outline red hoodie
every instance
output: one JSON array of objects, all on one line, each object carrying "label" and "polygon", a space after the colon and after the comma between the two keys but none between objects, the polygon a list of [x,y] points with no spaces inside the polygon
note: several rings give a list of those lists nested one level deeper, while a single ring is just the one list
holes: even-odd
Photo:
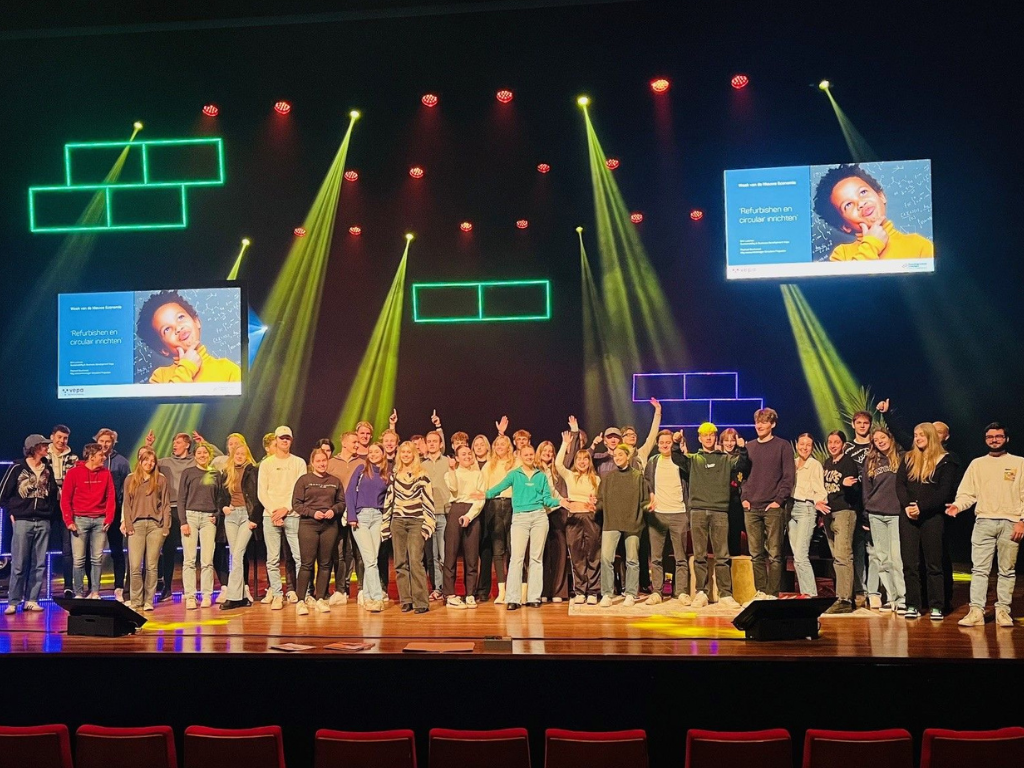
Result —
[{"label": "red hoodie", "polygon": [[72,525],[74,516],[95,517],[103,517],[105,525],[111,525],[114,518],[116,498],[112,475],[110,471],[102,466],[94,470],[89,468],[84,461],[80,461],[65,474],[60,501],[62,514],[65,525]]}]

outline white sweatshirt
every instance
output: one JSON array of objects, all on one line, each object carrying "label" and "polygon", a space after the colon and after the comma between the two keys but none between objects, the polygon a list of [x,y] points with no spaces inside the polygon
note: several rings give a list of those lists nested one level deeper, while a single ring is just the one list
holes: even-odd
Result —
[{"label": "white sweatshirt", "polygon": [[828,500],[824,485],[823,466],[815,457],[809,457],[801,467],[796,463],[795,482],[792,498],[801,501],[810,501],[814,503]]},{"label": "white sweatshirt", "polygon": [[270,517],[275,510],[285,508],[289,510],[289,515],[298,515],[292,509],[293,492],[297,480],[307,473],[307,463],[297,456],[291,455],[283,460],[274,455],[265,459],[260,463],[258,473],[258,497],[265,510],[265,516]]},{"label": "white sweatshirt", "polygon": [[[573,470],[564,467],[564,460],[567,446],[563,443],[560,447],[554,462],[555,469],[565,481],[569,502],[588,503],[591,496],[597,496],[597,487],[588,475],[580,475]],[[594,477],[599,485],[600,478]]]},{"label": "white sweatshirt", "polygon": [[[472,498],[473,494],[486,492],[483,474],[475,465],[471,470],[458,465],[455,470],[449,470],[445,475],[445,483],[451,495],[450,503],[468,503],[472,505],[470,509],[466,514],[470,521],[474,520],[480,514],[485,500]],[[451,524],[458,525],[458,520]]]},{"label": "white sweatshirt", "polygon": [[1016,522],[1024,520],[1024,458],[1007,453],[1000,456],[987,455],[974,459],[969,466],[957,491],[954,505],[961,511],[976,504],[975,512],[976,518],[993,519],[1003,519]]}]

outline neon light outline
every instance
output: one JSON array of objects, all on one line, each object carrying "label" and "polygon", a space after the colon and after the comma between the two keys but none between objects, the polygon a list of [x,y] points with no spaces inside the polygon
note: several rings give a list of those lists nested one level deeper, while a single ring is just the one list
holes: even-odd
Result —
[{"label": "neon light outline", "polygon": [[[550,280],[531,280],[463,282],[414,283],[412,287],[413,321],[417,323],[445,323],[490,322],[541,321],[551,320],[551,287]],[[545,298],[545,315],[491,316],[486,315],[485,289],[493,287],[517,287],[531,285],[544,286]],[[421,289],[429,290],[442,288],[457,288],[476,289],[477,299],[477,316],[439,317],[422,318],[419,313],[418,294]]]}]

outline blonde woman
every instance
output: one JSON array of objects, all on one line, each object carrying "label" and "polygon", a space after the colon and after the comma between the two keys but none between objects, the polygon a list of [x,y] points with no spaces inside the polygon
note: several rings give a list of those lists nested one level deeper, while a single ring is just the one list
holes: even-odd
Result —
[{"label": "blonde woman", "polygon": [[914,428],[912,448],[905,454],[897,472],[896,490],[903,513],[899,516],[900,552],[905,553],[904,564],[907,610],[904,618],[911,619],[918,618],[922,609],[922,575],[920,571],[921,554],[925,567],[931,620],[941,621],[946,600],[943,570],[943,539],[945,520],[945,508],[952,500],[956,490],[957,467],[949,458],[933,424],[925,421]]},{"label": "blonde woman", "polygon": [[472,439],[471,447],[473,455],[479,470],[483,471],[491,456],[491,444],[488,438],[484,434],[479,434]]},{"label": "blonde woman", "polygon": [[422,469],[418,452],[413,442],[407,441],[399,444],[395,466],[386,491],[382,527],[382,538],[393,540],[396,576],[402,612],[426,613],[429,609],[425,566],[423,560],[424,545],[432,536],[436,526],[431,483],[429,477]]},{"label": "blonde woman", "polygon": [[[158,575],[158,565],[164,539],[169,535],[171,522],[171,510],[169,490],[167,480],[157,469],[157,456],[151,448],[144,447],[139,450],[135,469],[125,482],[122,514],[121,531],[128,539],[131,605],[135,610],[154,611],[154,598]],[[145,580],[143,584],[143,568],[145,568]]]},{"label": "blonde woman", "polygon": [[821,463],[811,455],[814,447],[813,437],[808,433],[802,433],[796,441],[795,478],[792,509],[788,526],[790,544],[794,557],[794,568],[800,593],[812,597],[817,597],[816,581],[809,557],[809,549],[817,521],[818,512],[824,513],[827,508],[827,495],[824,483],[824,472]]},{"label": "blonde woman", "polygon": [[572,469],[565,468],[566,458],[570,453],[570,443],[575,440],[579,446],[585,444],[585,437],[581,442],[576,436],[581,433],[563,432],[561,445],[554,463],[555,468],[565,483],[569,505],[566,526],[567,545],[572,569],[576,604],[597,605],[600,593],[600,566],[601,526],[596,522],[595,506],[600,480],[594,469],[590,452],[583,447],[575,451],[572,461]]},{"label": "blonde woman", "polygon": [[[566,508],[560,506],[549,511],[548,519],[549,525],[544,555],[544,578],[542,592],[542,601],[561,602],[569,598],[569,575],[566,527],[569,513]],[[557,498],[567,498],[566,484],[555,468],[556,450],[553,442],[545,440],[537,448],[536,456],[538,465],[548,478],[548,482]]]},{"label": "blonde woman", "polygon": [[[198,607],[206,608],[211,607],[214,571],[214,556],[217,520],[222,513],[222,498],[220,473],[209,464],[213,458],[212,447],[206,443],[199,443],[194,451],[195,466],[185,469],[180,476],[178,498],[178,511],[183,547],[183,560],[182,575],[186,610],[194,610]],[[196,590],[196,567],[197,553],[201,558],[201,580],[202,602],[197,605]]]},{"label": "blonde woman", "polygon": [[252,602],[245,594],[245,564],[246,552],[251,538],[259,533],[258,526],[262,522],[264,509],[258,498],[258,467],[247,444],[243,441],[237,444],[229,456],[225,472],[222,478],[224,523],[227,544],[230,551],[230,572],[224,592],[225,598],[221,605],[222,611],[251,606]]},{"label": "blonde woman", "polygon": [[[506,600],[506,586],[509,532],[512,519],[512,492],[510,487],[485,502],[483,516],[484,528],[482,536],[480,556],[480,580],[478,586],[477,602],[484,602],[490,598],[491,586],[491,570],[492,562],[499,591],[494,603],[503,605]],[[491,454],[483,469],[485,489],[500,484],[517,463],[510,439],[504,435],[498,435],[491,446]]]},{"label": "blonde woman", "polygon": [[[897,475],[901,462],[896,442],[891,432],[887,428],[878,427],[872,432],[870,445],[861,472],[864,508],[868,517],[873,545],[872,557],[875,561],[881,582],[888,598],[884,608],[902,615],[906,614],[905,585],[900,542],[899,519],[901,512],[900,501],[897,492]],[[880,594],[869,594],[869,606],[876,609],[881,607]]]},{"label": "blonde woman", "polygon": [[[377,442],[368,447],[366,458],[355,467],[349,478],[346,490],[347,521],[363,564],[361,603],[366,611],[379,613],[383,610],[384,594],[378,563],[381,547],[383,514],[386,491],[390,481],[390,469],[383,446]],[[343,441],[343,447],[354,434],[349,433]]]}]

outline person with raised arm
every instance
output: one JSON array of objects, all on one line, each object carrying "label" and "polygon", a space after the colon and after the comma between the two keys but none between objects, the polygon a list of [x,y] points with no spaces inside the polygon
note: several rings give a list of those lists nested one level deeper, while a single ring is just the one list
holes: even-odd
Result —
[{"label": "person with raised arm", "polygon": [[690,604],[689,587],[689,566],[687,554],[687,483],[683,469],[672,457],[674,444],[672,431],[662,429],[657,436],[657,453],[646,462],[644,476],[652,496],[650,506],[646,516],[651,548],[651,580],[652,592],[646,603],[657,604],[663,602],[664,574],[663,560],[666,541],[670,541],[675,564],[675,569],[672,584],[673,595],[684,605]]},{"label": "person with raised arm", "polygon": [[[549,511],[548,519],[549,525],[544,555],[544,577],[542,591],[542,602],[563,602],[569,598],[569,575],[566,527],[569,512],[565,507],[560,506]],[[555,468],[556,450],[554,444],[546,439],[536,448],[536,463],[547,476],[549,485],[557,498],[567,498],[567,488],[564,480]]]},{"label": "person with raised arm", "polygon": [[[869,522],[863,506],[863,498],[859,494],[855,506],[857,517],[853,540],[853,560],[855,599],[853,605],[857,608],[866,606],[876,610],[881,608],[877,562],[874,556]],[[851,426],[853,430],[853,439],[845,444],[844,451],[858,466],[858,470],[862,467],[871,444],[870,436],[873,418],[869,412],[862,410],[854,413],[851,419]]]},{"label": "person with raised arm", "polygon": [[569,416],[570,432],[562,432],[562,442],[554,462],[554,467],[565,483],[568,502],[568,517],[566,523],[566,536],[575,593],[574,603],[596,605],[600,598],[601,580],[601,527],[596,518],[596,504],[600,478],[594,470],[590,451],[583,447],[584,440],[575,416]]},{"label": "person with raised arm", "polygon": [[[896,489],[896,480],[901,460],[898,446],[891,432],[887,428],[877,427],[872,431],[872,444],[867,454],[860,476],[865,511],[868,516],[873,544],[873,555],[882,585],[886,590],[887,602],[882,608],[902,615],[906,614],[906,590],[899,530],[900,502]],[[880,595],[869,596],[870,605],[880,603]]]}]

